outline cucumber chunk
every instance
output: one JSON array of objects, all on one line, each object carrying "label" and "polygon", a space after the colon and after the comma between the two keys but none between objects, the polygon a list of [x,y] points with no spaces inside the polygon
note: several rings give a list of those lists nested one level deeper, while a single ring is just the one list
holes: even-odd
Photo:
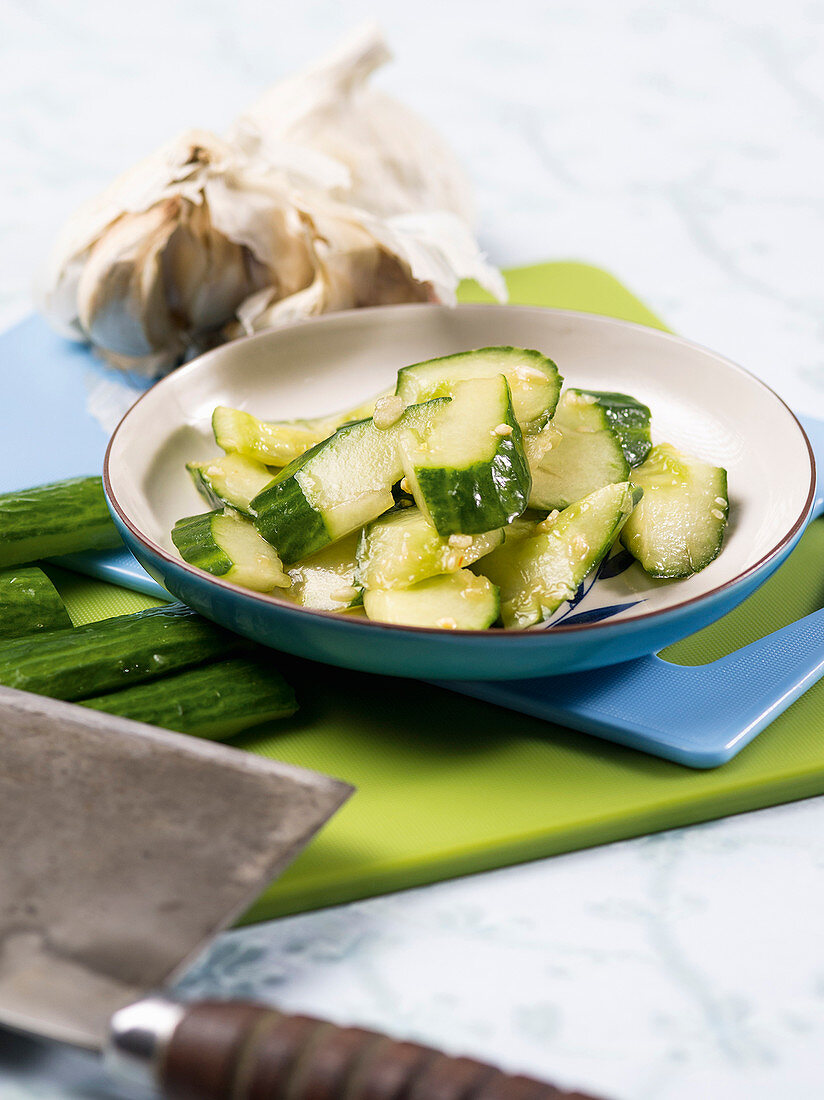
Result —
[{"label": "cucumber chunk", "polygon": [[392,486],[404,474],[398,445],[401,434],[411,428],[424,432],[436,410],[447,404],[446,398],[408,407],[396,422],[387,429],[377,428],[371,419],[347,425],[279,472],[251,503],[257,530],[274,546],[285,563],[293,564],[371,521],[393,506]]},{"label": "cucumber chunk", "polygon": [[293,424],[264,422],[244,411],[218,405],[211,420],[216,443],[228,453],[238,453],[261,463],[281,467],[297,458],[326,437],[316,429]]},{"label": "cucumber chunk", "polygon": [[0,636],[9,638],[73,627],[72,623],[64,604],[54,585],[42,570],[36,567],[10,569],[0,573]]},{"label": "cucumber chunk", "polygon": [[503,542],[504,532],[499,529],[476,535],[441,536],[417,508],[401,508],[376,520],[363,531],[357,553],[358,579],[365,588],[405,588],[436,575],[455,572],[489,553]]},{"label": "cucumber chunk", "polygon": [[342,539],[327,546],[297,563],[288,570],[293,585],[282,596],[306,608],[328,611],[345,611],[363,604],[362,588],[356,579],[356,554],[360,533],[354,532]]},{"label": "cucumber chunk", "polygon": [[552,416],[558,401],[562,379],[554,362],[536,350],[501,346],[483,348],[429,360],[403,368],[398,373],[396,392],[408,404],[418,403],[434,397],[451,396],[455,383],[470,379],[494,377],[503,373],[509,385],[515,417],[523,432],[534,432],[544,426]]},{"label": "cucumber chunk", "polygon": [[294,692],[279,673],[262,662],[239,658],[187,670],[158,680],[82,701],[83,706],[179,732],[211,739],[225,739],[260,723],[292,715],[297,709]]},{"label": "cucumber chunk", "polygon": [[594,397],[599,406],[603,409],[610,424],[620,441],[625,457],[630,466],[635,466],[643,462],[652,447],[650,433],[651,412],[649,408],[630,395],[620,393],[580,389],[571,391],[576,393]]},{"label": "cucumber chunk", "polygon": [[263,464],[242,454],[232,452],[205,462],[186,464],[196,487],[213,509],[220,509],[227,505],[245,515],[250,515],[250,502],[272,478],[272,471]]},{"label": "cucumber chunk", "polygon": [[234,653],[244,645],[240,638],[207,622],[182,605],[174,604],[72,628],[0,642],[0,683],[6,686],[69,701],[92,697],[134,683],[159,677],[168,672]]},{"label": "cucumber chunk", "polygon": [[406,431],[401,438],[401,451],[405,476],[417,505],[441,536],[456,534],[479,534],[505,526],[526,509],[531,482],[520,429],[513,411],[508,384],[504,375],[454,382],[451,401],[434,414],[426,432]]},{"label": "cucumber chunk", "polygon": [[0,567],[21,564],[44,558],[88,550],[106,549],[122,546],[121,538],[112,521],[105,498],[101,477],[86,477],[73,479],[0,495]]},{"label": "cucumber chunk", "polygon": [[467,630],[483,630],[495,623],[499,613],[498,589],[485,578],[463,569],[456,572],[433,577],[404,589],[367,589],[364,594],[364,608],[369,619],[400,625]]},{"label": "cucumber chunk", "polygon": [[720,552],[728,515],[727,478],[726,471],[683,454],[668,443],[653,447],[643,464],[632,471],[631,482],[644,490],[643,499],[622,531],[621,539],[624,545],[650,575],[661,578],[677,578],[689,576],[705,568]]},{"label": "cucumber chunk", "polygon": [[633,508],[634,498],[632,485],[626,482],[606,486],[537,525],[533,534],[506,541],[504,545],[482,560],[475,568],[500,588],[501,616],[505,627],[526,628],[548,619],[562,603],[571,598],[584,578],[606,555]]},{"label": "cucumber chunk", "polygon": [[630,468],[607,411],[594,397],[569,389],[562,396],[552,423],[540,433],[525,439],[525,448],[533,479],[529,507],[547,509],[564,509],[605,485],[626,481]]},{"label": "cucumber chunk", "polygon": [[342,425],[372,416],[378,397],[376,396],[352,408],[324,417],[286,421],[263,421],[244,411],[222,406],[216,408],[211,421],[217,444],[226,451],[240,453],[263,464],[284,467],[330,436]]},{"label": "cucumber chunk", "polygon": [[274,548],[262,538],[251,522],[234,513],[214,511],[178,520],[172,532],[172,540],[184,561],[242,587],[261,592],[270,592],[276,588],[287,588],[291,583]]}]

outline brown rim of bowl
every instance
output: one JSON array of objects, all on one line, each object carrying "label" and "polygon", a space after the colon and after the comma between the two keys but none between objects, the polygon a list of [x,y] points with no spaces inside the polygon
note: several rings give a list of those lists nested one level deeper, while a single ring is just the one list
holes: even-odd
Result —
[{"label": "brown rim of bowl", "polygon": [[509,637],[523,641],[540,637],[612,629],[628,628],[640,622],[679,611],[741,583],[754,574],[796,537],[804,526],[815,499],[816,485],[816,466],[814,452],[805,431],[793,411],[773,389],[749,371],[714,351],[669,331],[609,316],[552,307],[509,305],[498,306],[492,303],[463,303],[453,307],[424,303],[408,303],[391,306],[374,306],[328,313],[309,320],[302,320],[229,342],[235,344],[269,338],[274,333],[378,313],[385,316],[388,309],[416,311],[435,309],[469,311],[492,308],[503,308],[534,313],[546,313],[577,318],[582,316],[599,323],[638,330],[712,355],[726,366],[746,376],[769,393],[790,415],[806,445],[810,464],[810,485],[805,503],[798,518],[775,546],[736,576],[703,593],[668,607],[636,613],[616,622],[604,621],[555,626],[541,630],[492,627],[484,631],[446,630],[441,628],[408,626],[350,617],[342,613],[305,608],[272,595],[254,592],[193,566],[172,554],[140,532],[121,508],[112,489],[109,471],[111,452],[115,439],[134,408],[166,381],[198,367],[204,358],[221,350],[226,344],[206,352],[162,378],[136,400],[120,420],[110,438],[104,457],[103,482],[108,501],[124,525],[138,541],[173,567],[264,605],[273,605],[288,611],[359,629],[381,629],[442,637],[451,636],[480,639],[492,632],[495,637]]}]

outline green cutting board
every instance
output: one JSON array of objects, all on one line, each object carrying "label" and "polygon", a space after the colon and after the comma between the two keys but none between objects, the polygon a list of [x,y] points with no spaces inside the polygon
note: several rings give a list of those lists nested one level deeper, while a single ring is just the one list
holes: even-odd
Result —
[{"label": "green cutting board", "polygon": [[[295,686],[302,708],[293,719],[261,728],[236,740],[245,749],[339,776],[357,785],[357,793],[286,873],[263,895],[243,920],[251,922],[352,900],[792,800],[824,792],[824,680],[814,687],[732,761],[715,771],[696,771],[420,683],[367,676],[272,654]],[[686,665],[712,660],[824,605],[824,522],[813,523],[787,563],[751,598],[720,622],[667,650],[666,658]],[[662,328],[666,327],[609,274],[581,263],[551,263],[510,271],[508,281],[512,302],[598,312]],[[76,622],[137,610],[153,601],[100,583],[63,574],[58,582]],[[463,300],[487,300],[477,288],[464,288]]]}]

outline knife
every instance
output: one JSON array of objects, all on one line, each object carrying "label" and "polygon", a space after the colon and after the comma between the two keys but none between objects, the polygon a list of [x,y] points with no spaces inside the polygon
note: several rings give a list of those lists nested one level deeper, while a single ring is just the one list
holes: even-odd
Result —
[{"label": "knife", "polygon": [[348,784],[304,769],[77,706],[0,687],[0,837],[0,1024],[102,1052],[113,1075],[155,1088],[173,1100],[379,1100],[588,1100],[527,1078],[511,1076],[471,1059],[449,1058],[428,1047],[393,1040],[359,1028],[344,1028],[307,1017],[282,1015],[270,1006],[224,1001],[181,1004],[153,992],[174,979],[203,945],[230,923],[293,858],[354,790]]}]

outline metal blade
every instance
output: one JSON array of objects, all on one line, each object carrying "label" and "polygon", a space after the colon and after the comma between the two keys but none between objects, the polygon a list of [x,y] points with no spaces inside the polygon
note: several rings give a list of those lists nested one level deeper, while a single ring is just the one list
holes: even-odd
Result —
[{"label": "metal blade", "polygon": [[99,1047],[111,1013],[166,981],[199,947],[239,915],[349,796],[354,788],[332,778],[215,744],[72,705],[0,687],[0,1022],[83,1046]]}]

